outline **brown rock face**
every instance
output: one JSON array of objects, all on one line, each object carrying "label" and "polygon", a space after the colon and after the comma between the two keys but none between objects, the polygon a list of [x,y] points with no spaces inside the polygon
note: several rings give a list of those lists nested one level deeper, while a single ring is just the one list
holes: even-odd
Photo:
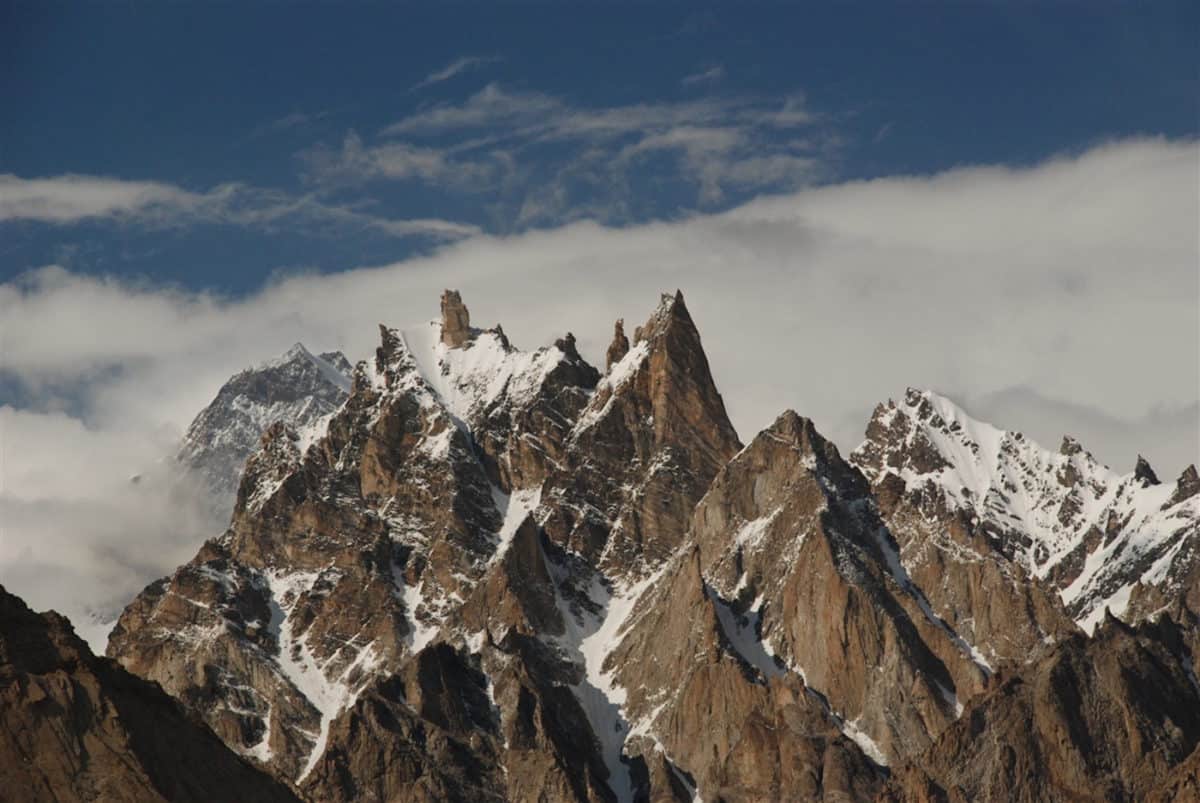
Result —
[{"label": "brown rock face", "polygon": [[920,751],[956,717],[956,705],[984,688],[988,671],[976,661],[968,644],[930,610],[922,588],[909,577],[895,555],[896,548],[873,503],[866,481],[806,419],[788,411],[736,456],[718,475],[693,515],[691,536],[699,547],[704,572],[716,594],[739,612],[755,615],[762,643],[813,689],[821,693],[836,714],[872,740],[883,761],[892,762]]},{"label": "brown rock face", "polygon": [[1179,629],[1169,618],[1133,629],[1110,617],[1090,640],[1079,634],[1063,642],[1053,652],[971,703],[959,721],[946,730],[922,757],[893,777],[881,799],[889,801],[949,800],[953,801],[1142,800],[1165,781],[1185,790],[1190,782],[1187,767],[1168,778],[1168,771],[1193,753],[1200,738],[1200,691],[1190,675]]},{"label": "brown rock face", "polygon": [[442,343],[452,348],[457,348],[462,346],[470,339],[471,333],[469,312],[462,301],[460,293],[456,290],[444,290],[441,299],[441,339]]},{"label": "brown rock face", "polygon": [[37,615],[0,586],[0,798],[17,801],[194,801],[231,800],[296,801],[294,794],[229,750],[207,727],[189,718],[182,707],[156,686],[130,674],[110,660],[94,656],[65,619],[53,613]]},{"label": "brown rock face", "polygon": [[1147,803],[1194,803],[1200,800],[1200,746],[1187,759],[1175,766],[1159,784],[1146,796]]},{"label": "brown rock face", "polygon": [[738,651],[755,638],[752,627],[741,621],[708,588],[702,576],[699,550],[692,548],[675,558],[652,590],[638,602],[619,646],[604,662],[628,693],[624,711],[632,723],[630,747],[648,762],[657,754],[703,800],[744,801],[775,800],[871,800],[883,779],[882,771],[842,734],[825,701],[794,674],[787,674],[761,650]]},{"label": "brown rock face", "polygon": [[499,756],[498,725],[487,695],[487,680],[483,674],[447,645],[425,648],[401,673],[372,685],[331,727],[328,747],[301,790],[309,799],[335,801],[504,801],[504,781]]}]

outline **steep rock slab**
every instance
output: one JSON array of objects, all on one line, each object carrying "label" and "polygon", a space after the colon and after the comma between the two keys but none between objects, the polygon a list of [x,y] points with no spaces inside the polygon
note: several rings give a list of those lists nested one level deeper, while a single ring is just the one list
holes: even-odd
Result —
[{"label": "steep rock slab", "polygon": [[886,763],[920,751],[956,717],[960,703],[984,688],[989,670],[975,648],[932,612],[920,586],[912,581],[897,558],[893,539],[879,516],[865,480],[808,421],[789,410],[722,469],[695,510],[690,534],[699,548],[705,578],[735,613],[753,618],[763,649],[825,696],[834,712]]},{"label": "steep rock slab", "polygon": [[571,429],[564,458],[543,484],[543,523],[552,540],[594,562],[611,575],[638,577],[647,575],[680,545],[691,511],[717,471],[741,447],[712,378],[697,330],[680,293],[666,297],[644,326],[638,328],[629,351],[610,367]]},{"label": "steep rock slab", "polygon": [[945,731],[923,757],[896,774],[881,797],[885,801],[1040,801],[1049,800],[1141,801],[1167,778],[1187,787],[1186,770],[1174,777],[1167,774],[1193,753],[1200,738],[1200,695],[1178,628],[1168,617],[1132,628],[1109,616],[1090,640],[1080,634],[1063,642],[1055,650],[971,703],[959,721]]},{"label": "steep rock slab", "polygon": [[774,665],[744,628],[707,586],[700,572],[700,552],[693,547],[680,554],[639,600],[604,665],[624,697],[623,712],[632,724],[625,750],[651,765],[660,761],[671,774],[651,775],[650,794],[670,792],[661,781],[677,778],[695,798],[707,801],[808,800],[872,800],[884,774],[841,730],[821,697],[805,687],[801,678]]},{"label": "steep rock slab", "polygon": [[0,589],[0,797],[24,801],[197,801],[226,800],[297,801],[292,792],[228,749],[208,728],[188,717],[183,708],[156,686],[126,672],[111,660],[94,656],[65,619],[53,613],[34,614],[22,601]]},{"label": "steep rock slab", "polygon": [[445,644],[425,648],[398,674],[372,684],[332,725],[327,748],[305,781],[302,790],[308,799],[335,801],[504,801],[504,773],[499,758],[498,727],[488,695],[486,678],[461,655]]}]

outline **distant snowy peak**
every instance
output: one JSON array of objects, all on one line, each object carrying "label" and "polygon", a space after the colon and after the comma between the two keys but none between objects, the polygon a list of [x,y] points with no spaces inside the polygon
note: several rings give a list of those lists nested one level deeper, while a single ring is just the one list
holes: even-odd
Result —
[{"label": "distant snowy peak", "polygon": [[1173,484],[1160,484],[1146,460],[1139,458],[1136,471],[1121,476],[1099,462],[1074,439],[1066,436],[1057,452],[1047,450],[1018,432],[1005,431],[974,419],[948,399],[930,391],[908,390],[902,402],[879,405],[868,427],[866,440],[850,457],[876,487],[899,478],[906,494],[919,499],[927,513],[964,514],[1000,551],[1034,575],[1048,580],[1061,589],[1064,603],[1085,627],[1093,626],[1107,604],[1121,614],[1134,582],[1153,583],[1168,573],[1156,561],[1169,553],[1180,554],[1179,541],[1195,537],[1200,515],[1200,486],[1188,480],[1196,471],[1191,467]]},{"label": "distant snowy peak", "polygon": [[311,430],[340,406],[349,392],[352,368],[343,354],[335,351],[315,355],[298,342],[282,355],[240,372],[223,385],[212,402],[192,421],[181,443],[177,456],[178,461],[199,473],[209,485],[223,511],[232,508],[242,468],[248,456],[258,448],[261,437],[270,425],[279,421],[304,435],[305,442],[313,440]]}]

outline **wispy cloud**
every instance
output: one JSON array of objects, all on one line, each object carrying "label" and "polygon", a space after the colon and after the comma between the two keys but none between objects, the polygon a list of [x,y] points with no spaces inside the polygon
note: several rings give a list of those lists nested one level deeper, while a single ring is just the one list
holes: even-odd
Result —
[{"label": "wispy cloud", "polygon": [[490,57],[470,56],[457,59],[444,67],[431,73],[412,87],[410,91],[416,91],[440,83],[447,81],[461,74],[499,60],[499,57]]},{"label": "wispy cloud", "polygon": [[495,171],[494,165],[471,159],[456,159],[444,150],[401,142],[387,142],[369,147],[365,146],[357,132],[351,131],[346,134],[340,148],[316,146],[300,153],[300,157],[307,167],[306,179],[319,184],[350,184],[373,179],[410,180],[439,184],[444,187],[478,188],[481,183],[488,181]]},{"label": "wispy cloud", "polygon": [[[326,149],[308,155],[311,176],[320,181],[391,178],[478,189],[490,175],[515,202],[517,224],[556,222],[596,213],[602,221],[616,221],[627,209],[640,181],[658,180],[692,185],[696,203],[703,207],[727,200],[730,193],[791,190],[817,176],[830,134],[809,135],[821,121],[799,92],[780,97],[709,96],[682,101],[586,107],[543,92],[510,89],[493,82],[460,102],[445,102],[416,111],[384,127],[373,144],[349,136],[341,151]],[[523,189],[514,187],[517,177],[528,181]],[[619,174],[637,168],[637,174]]]},{"label": "wispy cloud", "polygon": [[301,112],[293,112],[258,126],[249,134],[251,138],[259,137],[306,127],[329,116],[329,111],[322,111],[313,113]]},{"label": "wispy cloud", "polygon": [[718,82],[725,77],[725,68],[721,65],[716,65],[706,69],[686,76],[681,81],[681,85],[687,87]]},{"label": "wispy cloud", "polygon": [[433,219],[399,220],[369,214],[348,206],[326,203],[312,194],[296,196],[277,190],[258,188],[239,183],[222,184],[198,193],[167,183],[73,174],[26,179],[8,173],[0,176],[0,223],[23,221],[65,226],[87,220],[106,220],[120,224],[162,228],[187,226],[207,223],[271,229],[294,222],[338,231],[347,227],[373,230],[397,237],[422,236],[444,240],[468,236],[478,230],[472,226]]}]

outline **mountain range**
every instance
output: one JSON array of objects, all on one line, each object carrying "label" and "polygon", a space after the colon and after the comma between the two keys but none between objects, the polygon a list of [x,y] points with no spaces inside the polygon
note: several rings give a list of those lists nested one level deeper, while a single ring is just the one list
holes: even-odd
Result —
[{"label": "mountain range", "polygon": [[[299,344],[281,358],[233,377],[189,428],[178,457],[232,507],[228,529],[202,545],[193,559],[131,600],[98,658],[53,614],[34,615],[9,594],[0,598],[0,672],[7,684],[0,788],[30,790],[14,799],[300,799],[314,801],[1188,800],[1200,787],[1200,481],[1194,465],[1166,482],[1140,457],[1128,475],[1111,471],[1068,436],[1057,451],[975,420],[943,395],[917,389],[875,408],[863,444],[845,457],[807,418],[788,410],[747,443],[734,431],[682,294],[666,295],[631,337],[617,320],[602,371],[581,357],[571,333],[533,352],[515,349],[501,328],[476,329],[458,292],[445,292],[439,320],[407,332],[382,326],[376,354],[353,367],[336,351],[315,357]],[[146,747],[145,722],[172,722],[172,755]]]}]

